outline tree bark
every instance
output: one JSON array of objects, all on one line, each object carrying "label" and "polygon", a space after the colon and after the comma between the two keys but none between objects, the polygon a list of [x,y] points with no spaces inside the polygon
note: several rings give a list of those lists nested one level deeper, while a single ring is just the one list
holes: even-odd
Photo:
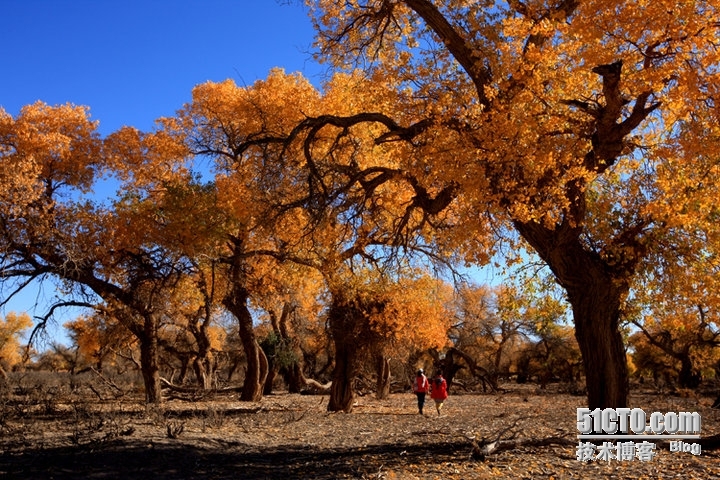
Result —
[{"label": "tree bark", "polygon": [[389,398],[390,392],[390,380],[391,376],[390,367],[390,362],[389,358],[382,354],[378,354],[376,357],[376,369],[377,375],[376,394],[376,398],[380,400]]},{"label": "tree bark", "polygon": [[691,358],[689,352],[684,352],[678,356],[681,363],[681,368],[678,377],[678,383],[683,388],[695,389],[701,384],[701,374],[693,367],[693,363]]},{"label": "tree bark", "polygon": [[140,364],[145,388],[146,402],[148,404],[158,405],[162,402],[160,377],[159,373],[158,338],[157,332],[158,322],[154,315],[149,314],[145,316],[144,321],[142,334],[138,336],[140,343]]},{"label": "tree bark", "polygon": [[208,358],[206,352],[205,356],[197,355],[193,362],[193,367],[199,387],[204,390],[212,390],[212,371],[210,358]]},{"label": "tree bark", "polygon": [[198,386],[204,390],[208,390],[212,389],[213,377],[213,357],[207,323],[203,322],[202,325],[193,324],[191,320],[189,330],[195,339],[198,349],[197,355],[193,362],[193,367],[197,380]]},{"label": "tree bark", "polygon": [[537,223],[515,223],[516,227],[523,237],[531,244],[553,272],[560,285],[566,290],[572,309],[576,336],[582,356],[585,373],[589,408],[619,408],[628,406],[629,378],[624,343],[619,327],[621,304],[629,289],[628,279],[632,272],[611,266],[596,253],[585,249],[580,239],[581,228],[571,227],[567,222],[551,230]]},{"label": "tree bark", "polygon": [[330,332],[335,346],[335,366],[333,370],[328,411],[335,412],[339,411],[352,412],[355,395],[353,383],[358,371],[358,359],[360,348],[358,335],[355,334],[360,313],[357,309],[341,300],[342,295],[333,294],[333,303],[330,308],[329,315]]},{"label": "tree bark", "polygon": [[284,379],[287,385],[289,393],[300,393],[307,384],[307,380],[304,375],[301,364],[298,361],[286,369],[285,370]]},{"label": "tree bark", "polygon": [[268,373],[267,373],[263,388],[263,395],[271,395],[273,392],[274,381],[277,376],[277,371],[274,367],[273,362],[268,358]]},{"label": "tree bark", "polygon": [[268,360],[257,342],[252,319],[247,303],[249,295],[245,289],[236,284],[225,298],[223,302],[228,309],[238,320],[239,334],[246,358],[247,367],[240,401],[249,401],[256,402],[262,399],[265,380],[268,373]]},{"label": "tree bark", "polygon": [[624,343],[619,327],[619,298],[615,295],[607,295],[611,298],[603,298],[611,289],[600,285],[588,288],[586,293],[572,303],[575,322],[575,330],[584,365],[589,408],[619,408],[628,406],[629,381]]},{"label": "tree bark", "polygon": [[[287,353],[291,353],[292,360],[291,363],[279,366],[278,369],[287,385],[289,393],[300,393],[305,386],[307,381],[303,373],[303,353],[299,347],[297,340],[292,337],[288,325],[291,317],[296,307],[290,302],[285,302],[279,318],[273,310],[269,312],[273,330],[279,339],[279,346]],[[290,357],[285,355],[287,361]]]},{"label": "tree bark", "polygon": [[240,338],[246,358],[247,366],[243,388],[240,399],[242,401],[261,401],[266,377],[268,373],[268,361],[257,340],[254,330],[253,320],[248,305],[250,294],[246,286],[247,282],[246,272],[248,268],[244,254],[244,240],[242,236],[247,232],[241,232],[241,236],[229,238],[232,249],[232,253],[229,259],[229,271],[228,277],[231,287],[224,297],[222,303],[235,317],[238,321]]},{"label": "tree bark", "polygon": [[327,410],[333,412],[343,411],[349,413],[353,410],[355,395],[353,383],[357,373],[357,348],[352,343],[341,340],[335,340],[335,346],[336,351],[335,366],[333,372],[330,393],[330,397]]}]

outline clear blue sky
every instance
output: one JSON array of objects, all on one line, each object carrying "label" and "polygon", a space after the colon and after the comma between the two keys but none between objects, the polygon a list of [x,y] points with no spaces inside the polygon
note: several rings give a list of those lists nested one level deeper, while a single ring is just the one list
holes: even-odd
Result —
[{"label": "clear blue sky", "polygon": [[0,45],[4,46],[0,60],[0,104],[10,115],[16,115],[21,107],[39,100],[52,105],[66,103],[90,106],[92,118],[100,121],[100,133],[107,134],[126,124],[148,131],[156,118],[171,115],[189,100],[192,87],[209,80],[220,81],[231,78],[239,84],[248,84],[265,77],[271,68],[278,66],[289,72],[300,71],[317,84],[322,70],[311,58],[314,31],[300,0],[0,0]]}]

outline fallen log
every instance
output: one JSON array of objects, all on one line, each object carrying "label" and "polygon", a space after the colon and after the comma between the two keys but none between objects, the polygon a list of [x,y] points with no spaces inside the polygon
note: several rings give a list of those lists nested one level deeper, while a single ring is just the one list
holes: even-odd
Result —
[{"label": "fallen log", "polygon": [[308,379],[304,379],[305,383],[305,388],[301,392],[301,394],[308,395],[323,395],[330,394],[330,391],[332,383],[331,381],[323,384],[313,379]]},{"label": "fallen log", "polygon": [[162,387],[178,393],[197,394],[205,394],[228,393],[242,392],[242,387],[228,387],[217,389],[205,389],[195,386],[183,386],[177,385],[162,377],[160,377],[160,382]]}]

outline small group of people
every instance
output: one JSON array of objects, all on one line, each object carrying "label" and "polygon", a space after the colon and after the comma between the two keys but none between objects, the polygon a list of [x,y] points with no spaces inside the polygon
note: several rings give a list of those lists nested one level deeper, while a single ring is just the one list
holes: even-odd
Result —
[{"label": "small group of people", "polygon": [[413,390],[417,397],[419,414],[423,414],[423,411],[426,395],[429,391],[431,397],[434,401],[438,415],[440,415],[445,401],[448,398],[447,383],[443,376],[441,371],[438,370],[432,381],[429,381],[422,368],[417,371],[416,377],[413,383]]}]

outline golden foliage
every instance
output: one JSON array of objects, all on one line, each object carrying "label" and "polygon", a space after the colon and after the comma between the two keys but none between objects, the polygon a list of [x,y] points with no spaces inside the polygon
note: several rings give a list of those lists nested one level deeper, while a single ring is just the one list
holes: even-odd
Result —
[{"label": "golden foliage", "polygon": [[32,322],[28,314],[24,313],[18,314],[11,312],[4,317],[4,319],[0,319],[0,370],[11,368],[22,360],[22,355],[20,341],[21,335],[24,331],[32,326]]}]

